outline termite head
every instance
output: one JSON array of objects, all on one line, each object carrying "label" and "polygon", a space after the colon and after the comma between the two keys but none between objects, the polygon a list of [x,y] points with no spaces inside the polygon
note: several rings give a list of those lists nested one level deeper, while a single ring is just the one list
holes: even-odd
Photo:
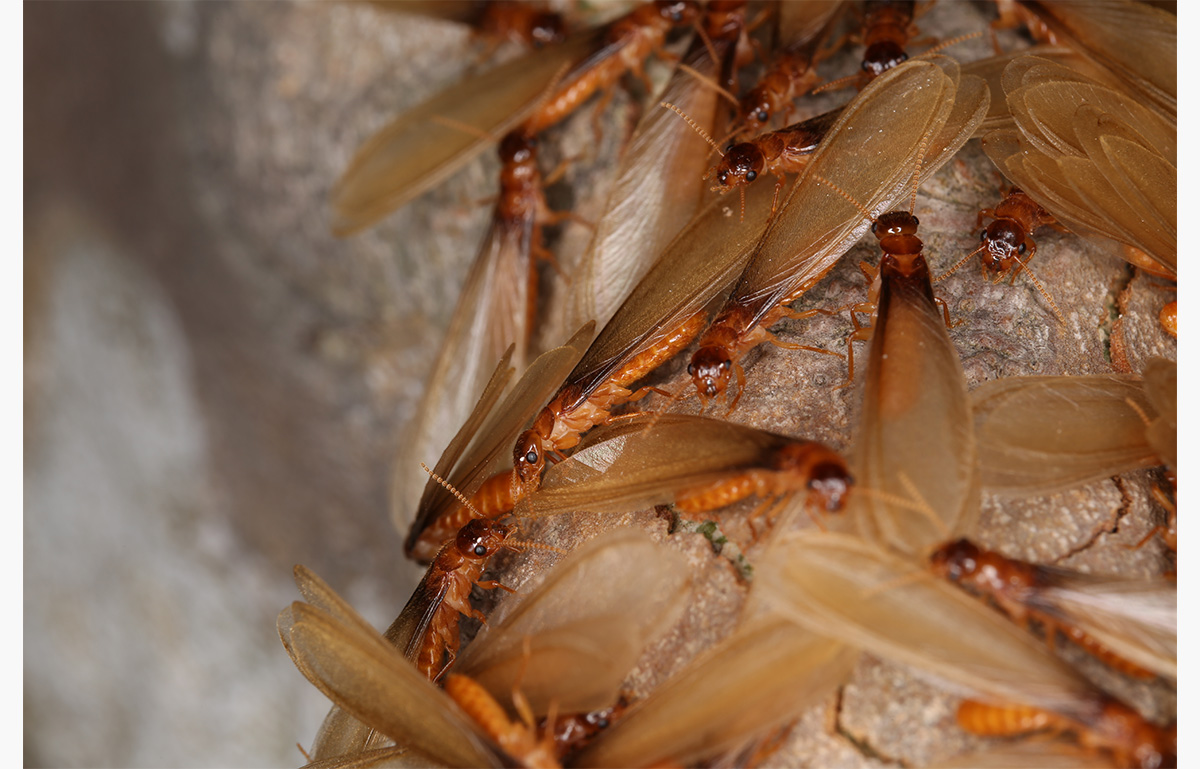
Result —
[{"label": "termite head", "polygon": [[893,41],[882,41],[873,44],[866,49],[862,63],[862,70],[872,77],[876,77],[906,61],[908,57],[902,47]]},{"label": "termite head", "polygon": [[687,370],[693,381],[702,400],[714,398],[726,389],[732,372],[732,361],[728,351],[723,347],[717,346],[701,347],[693,356]]},{"label": "termite head", "polygon": [[455,542],[455,546],[464,557],[486,558],[492,555],[503,546],[505,541],[512,533],[515,528],[511,525],[499,523],[486,519],[472,519],[458,532]]},{"label": "termite head", "polygon": [[739,103],[739,110],[743,118],[744,126],[742,130],[747,134],[758,134],[770,121],[774,107],[768,91],[762,87],[757,87],[745,95]]},{"label": "termite head", "polygon": [[505,165],[523,164],[532,160],[537,146],[537,138],[520,130],[515,130],[504,136],[499,146],[499,155],[501,162]]},{"label": "termite head", "polygon": [[661,18],[674,26],[681,26],[693,23],[699,15],[699,6],[695,0],[656,0],[654,7]]},{"label": "termite head", "polygon": [[711,190],[725,192],[736,186],[752,183],[761,173],[764,166],[764,157],[760,149],[754,143],[741,143],[729,148],[720,162],[706,177],[715,174],[716,184]]},{"label": "termite head", "polygon": [[1165,729],[1151,724],[1130,708],[1116,701],[1107,701],[1092,726],[1095,742],[1104,744],[1128,746],[1125,756],[1133,761],[1120,760],[1124,763],[1130,763],[1144,769],[1156,769],[1176,766],[1177,737],[1175,724]]},{"label": "termite head", "polygon": [[977,546],[966,539],[960,539],[943,545],[930,556],[931,569],[935,574],[949,579],[955,582],[959,582],[975,573],[978,568],[978,560],[980,552]]},{"label": "termite head", "polygon": [[813,468],[808,482],[809,500],[817,502],[827,512],[832,513],[840,511],[844,505],[846,497],[853,483],[853,479],[843,462],[835,455],[834,460],[821,462]]},{"label": "termite head", "polygon": [[534,14],[529,21],[529,26],[526,32],[527,38],[535,48],[540,48],[546,45],[562,41],[565,37],[566,29],[562,18],[558,13],[548,12],[540,12]]},{"label": "termite head", "polygon": [[871,231],[877,238],[884,253],[884,260],[891,260],[892,266],[903,274],[911,274],[922,261],[923,243],[917,235],[920,220],[914,215],[905,211],[892,211],[882,215],[871,225]]},{"label": "termite head", "polygon": [[514,468],[522,483],[527,486],[537,482],[540,478],[546,462],[544,447],[544,441],[535,429],[530,429],[520,435],[515,445],[513,454]]},{"label": "termite head", "polygon": [[1016,222],[1009,219],[995,219],[980,234],[983,267],[989,276],[995,281],[1002,279],[1027,252],[1027,235],[1024,228]]},{"label": "termite head", "polygon": [[905,211],[892,211],[882,214],[871,226],[871,232],[882,242],[885,238],[903,235],[916,236],[919,225],[919,219],[914,215]]}]

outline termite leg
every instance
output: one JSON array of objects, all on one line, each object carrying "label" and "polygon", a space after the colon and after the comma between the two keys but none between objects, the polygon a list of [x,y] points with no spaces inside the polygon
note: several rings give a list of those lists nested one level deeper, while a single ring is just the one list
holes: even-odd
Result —
[{"label": "termite leg", "polygon": [[733,412],[744,391],[745,379],[744,371],[740,363],[734,362],[734,370],[736,377],[737,387],[737,391],[733,398],[726,415],[727,416]]},{"label": "termite leg", "polygon": [[961,319],[952,323],[949,315],[947,303],[940,298],[935,297],[934,304],[940,306],[943,312],[945,325],[947,329],[951,329],[959,325],[965,321]]},{"label": "termite leg", "polygon": [[[504,590],[509,593],[515,594],[517,590],[509,587],[496,580],[486,580],[482,581],[476,581],[474,584],[483,589],[494,589],[499,588]],[[475,617],[482,621],[484,618],[481,614]]]}]

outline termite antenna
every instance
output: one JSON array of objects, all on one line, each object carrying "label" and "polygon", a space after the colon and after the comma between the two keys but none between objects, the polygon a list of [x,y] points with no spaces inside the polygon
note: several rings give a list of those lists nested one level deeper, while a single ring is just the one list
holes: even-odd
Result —
[{"label": "termite antenna", "polygon": [[875,218],[870,211],[851,195],[845,191],[835,183],[824,177],[819,174],[814,173],[813,176],[818,182],[823,183],[831,188],[854,206],[870,220]]},{"label": "termite antenna", "polygon": [[1126,397],[1124,400],[1127,405],[1136,413],[1147,427],[1149,427],[1152,421],[1143,409],[1130,397]]},{"label": "termite antenna", "polygon": [[918,55],[911,58],[916,59],[920,59],[931,56],[936,53],[947,48],[973,38],[982,37],[984,33],[982,30],[977,32],[967,33],[945,41],[924,51]]},{"label": "termite antenna", "polygon": [[483,518],[482,514],[475,508],[467,497],[461,493],[458,489],[438,475],[424,463],[421,461],[421,467],[440,485],[446,489],[465,507],[469,509],[475,518]]},{"label": "termite antenna", "polygon": [[937,277],[932,279],[931,283],[936,283],[950,276],[964,264],[983,250],[986,244],[982,244],[973,251],[972,251],[944,272]]},{"label": "termite antenna", "polygon": [[1020,267],[1027,273],[1039,292],[1047,302],[1059,322],[1064,326],[1066,325],[1065,319],[1049,292],[1044,288],[1041,282],[1033,271],[1027,266],[1027,262],[1023,262]]},{"label": "termite antenna", "polygon": [[739,103],[736,97],[718,83],[714,81],[686,63],[680,62],[676,67],[692,76],[703,86],[711,89],[715,91],[721,96],[736,106]]},{"label": "termite antenna", "polygon": [[302,746],[298,741],[296,744],[297,748],[302,754],[306,760],[311,763],[312,760],[309,754]]},{"label": "termite antenna", "polygon": [[672,110],[687,122],[688,125],[715,150],[724,158],[724,153],[721,149],[705,131],[691,118],[679,108],[674,105],[664,101],[660,102],[660,106]]},{"label": "termite antenna", "polygon": [[505,547],[510,546],[524,550],[528,550],[532,549],[549,551],[557,553],[561,555],[566,555],[570,551],[547,544],[523,540],[510,540],[505,543]]},{"label": "termite antenna", "polygon": [[824,84],[811,90],[809,93],[813,95],[840,88],[849,83],[857,80],[862,76],[859,74],[855,74],[827,82]]}]

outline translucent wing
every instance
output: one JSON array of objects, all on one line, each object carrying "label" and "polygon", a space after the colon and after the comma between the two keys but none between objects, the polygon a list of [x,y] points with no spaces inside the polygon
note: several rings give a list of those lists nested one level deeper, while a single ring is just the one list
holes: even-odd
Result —
[{"label": "translucent wing", "polygon": [[1082,631],[1122,658],[1167,678],[1177,679],[1177,589],[1174,582],[1166,579],[1121,580],[1041,567],[1047,582],[1034,589],[1030,597],[1031,606],[1045,612]]},{"label": "translucent wing", "polygon": [[724,479],[752,467],[769,467],[776,449],[794,441],[779,435],[728,422],[683,414],[666,414],[641,417],[608,427],[589,437],[588,446],[547,471],[539,491],[518,507],[516,514],[538,516],[577,511],[602,512],[629,512],[675,501],[678,492]]},{"label": "translucent wing", "polygon": [[749,739],[793,719],[820,702],[847,678],[858,655],[841,644],[812,635],[773,614],[756,618],[697,659],[639,703],[576,757],[579,766],[629,767],[696,764],[700,759],[740,746]]},{"label": "translucent wing", "polygon": [[842,0],[813,0],[809,2],[795,2],[779,3],[779,38],[787,44],[789,48],[795,48],[810,42],[815,43],[819,32],[827,25],[834,15],[843,9],[844,4]]},{"label": "translucent wing", "polygon": [[1147,364],[1143,372],[1143,387],[1148,401],[1158,415],[1147,428],[1147,440],[1172,472],[1176,471],[1177,437],[1177,367],[1175,362],[1160,358],[1152,358]]},{"label": "translucent wing", "polygon": [[[473,677],[501,702],[507,702],[516,683],[537,714],[542,714],[555,702],[559,712],[589,712],[610,706],[618,700],[620,686],[646,647],[675,624],[690,597],[690,576],[687,564],[679,554],[653,542],[644,531],[618,528],[587,542],[558,564],[538,587],[518,594],[502,604],[461,658],[455,670]],[[523,651],[527,641],[531,652],[527,662]]]},{"label": "translucent wing", "polygon": [[419,767],[442,766],[439,762],[410,749],[395,746],[358,751],[352,754],[314,760],[302,768],[307,769],[415,769]]},{"label": "translucent wing", "polygon": [[1067,377],[1017,377],[990,381],[973,390],[971,400],[978,443],[983,486],[992,492],[1014,496],[1046,494],[1161,462],[1147,440],[1145,423],[1130,402],[1149,415],[1155,413],[1136,377],[1115,375]]},{"label": "translucent wing", "polygon": [[756,570],[756,585],[779,610],[804,627],[881,656],[916,667],[944,682],[949,682],[1003,702],[1021,702],[1083,717],[1093,713],[1098,703],[1091,686],[1022,629],[953,586],[932,576],[909,560],[890,555],[857,538],[841,534],[809,531],[780,540]]},{"label": "translucent wing", "polygon": [[[467,447],[453,465],[453,469],[442,476],[468,497],[473,494],[485,480],[511,461],[510,448],[541,406],[557,391],[566,373],[578,361],[594,331],[594,324],[589,323],[579,329],[567,344],[544,353],[532,363],[510,393],[484,420]],[[457,500],[441,486],[430,480],[421,499],[415,522],[409,532],[406,547],[411,548],[425,528],[458,504]]]},{"label": "translucent wing", "polygon": [[978,514],[980,480],[966,384],[959,356],[933,298],[926,269],[921,280],[883,280],[873,331],[851,464],[861,492],[851,497],[848,514],[864,538],[917,557],[937,543],[971,529]]},{"label": "translucent wing", "polygon": [[[913,173],[930,176],[966,142],[986,114],[988,101],[987,86],[977,77],[960,78],[957,64],[942,56],[901,65],[876,79],[843,110],[761,239],[727,303],[751,307],[755,321],[777,304],[820,279],[865,232],[873,219],[911,191]],[[866,208],[862,211],[847,196]]]},{"label": "translucent wing", "polygon": [[306,603],[295,602],[279,615],[278,628],[287,650],[302,673],[346,712],[397,742],[452,766],[498,766],[496,758],[472,723],[380,634],[364,630],[362,617],[346,617]]},{"label": "translucent wing", "polygon": [[1008,107],[1019,130],[998,130],[984,137],[984,149],[1001,172],[1076,233],[1104,236],[1144,251],[1170,275],[1176,272],[1176,214],[1175,125],[1146,108],[1131,96],[1046,61],[1024,57],[1011,63],[1004,76]]},{"label": "translucent wing", "polygon": [[[659,255],[697,211],[705,195],[703,177],[709,163],[704,140],[674,112],[651,105],[639,123],[619,163],[604,215],[597,222],[594,235],[580,266],[571,273],[572,283],[565,306],[566,329],[594,319],[602,328]],[[719,60],[714,60],[710,48],[697,38],[683,62],[690,70],[678,69],[654,104],[665,101],[678,107],[711,135],[719,135],[718,92],[701,81],[698,76],[717,79],[723,59],[733,49],[732,41],[718,39],[711,42]]]},{"label": "translucent wing", "polygon": [[426,381],[424,392],[397,468],[408,492],[393,512],[401,515],[398,524],[404,521],[417,502],[416,490],[425,486],[428,479],[420,468],[420,462],[429,463],[442,454],[449,440],[471,412],[484,389],[495,362],[512,346],[511,364],[523,372],[527,364],[528,344],[531,332],[529,291],[534,223],[532,215],[509,220],[497,209],[487,235],[469,272],[435,362]]},{"label": "translucent wing", "polygon": [[737,203],[721,198],[712,201],[695,216],[661,253],[655,263],[622,303],[567,379],[568,383],[579,384],[585,396],[633,356],[650,347],[721,294],[741,271],[753,247],[766,228],[772,205],[773,186],[750,185],[747,193],[744,219],[739,217]]},{"label": "translucent wing", "polygon": [[976,130],[975,137],[980,137],[985,133],[997,129],[1015,127],[1005,97],[1006,90],[1003,85],[1006,68],[1014,59],[1025,56],[1035,56],[1039,59],[1063,65],[1067,70],[1087,72],[1094,80],[1102,80],[1106,75],[1106,71],[1094,65],[1084,57],[1069,48],[1058,46],[1041,45],[1031,48],[990,57],[962,65],[962,74],[978,76],[986,82],[990,95],[988,114]]},{"label": "translucent wing", "polygon": [[[443,181],[527,117],[562,72],[581,62],[600,47],[604,30],[592,30],[465,79],[400,116],[375,134],[359,149],[333,191],[334,233],[347,236],[369,225]],[[471,127],[467,129],[447,127],[447,123]]]},{"label": "translucent wing", "polygon": [[1138,100],[1171,117],[1176,114],[1177,74],[1177,21],[1174,14],[1142,3],[1125,0],[1053,0],[1053,2],[1026,2],[1058,37],[1116,75],[1138,96]]}]

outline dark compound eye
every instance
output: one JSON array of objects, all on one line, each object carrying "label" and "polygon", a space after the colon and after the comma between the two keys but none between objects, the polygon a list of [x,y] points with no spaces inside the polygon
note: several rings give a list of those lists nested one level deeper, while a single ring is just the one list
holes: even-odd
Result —
[{"label": "dark compound eye", "polygon": [[487,555],[487,549],[484,545],[480,544],[475,546],[474,551],[475,555],[481,557]]},{"label": "dark compound eye", "polygon": [[691,376],[695,376],[695,365],[690,362],[687,368],[687,373]]},{"label": "dark compound eye", "polygon": [[757,177],[757,173],[754,171],[748,171],[745,178],[749,182],[754,181]]},{"label": "dark compound eye", "polygon": [[985,242],[987,239],[987,233],[986,229],[985,229],[981,231],[980,238],[981,242]]},{"label": "dark compound eye", "polygon": [[919,220],[920,219],[915,216],[912,217],[913,225],[915,226],[919,226],[920,222]]},{"label": "dark compound eye", "polygon": [[531,449],[524,457],[525,462],[531,465],[536,464],[538,460],[538,454],[535,450]]},{"label": "dark compound eye", "polygon": [[878,222],[872,222],[870,229],[870,230],[872,234],[876,234],[877,232],[877,226]]},{"label": "dark compound eye", "polygon": [[1018,247],[1017,251],[1019,255],[1024,255],[1026,252],[1026,245],[1022,242]]},{"label": "dark compound eye", "polygon": [[727,370],[731,368],[731,361],[727,360],[726,360],[722,362],[721,366],[723,370]]},{"label": "dark compound eye", "polygon": [[759,110],[756,115],[757,119],[761,122],[766,122],[769,118],[769,113],[765,110]]}]

